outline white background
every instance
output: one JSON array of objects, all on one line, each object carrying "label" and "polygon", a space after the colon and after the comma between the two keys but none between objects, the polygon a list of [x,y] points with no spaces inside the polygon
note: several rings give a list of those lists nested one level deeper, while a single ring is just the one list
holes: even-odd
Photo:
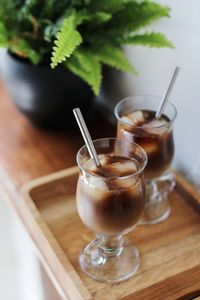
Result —
[{"label": "white background", "polygon": [[200,19],[199,15],[200,9],[200,0],[171,0],[167,1],[159,0],[157,3],[166,4],[171,7],[171,18],[162,19],[154,24],[151,29],[165,33],[168,38],[173,42],[175,49],[152,49],[138,46],[126,49],[127,54],[140,73],[138,76],[125,75],[128,80],[128,84],[126,81],[127,96],[139,94],[151,94],[161,96],[167,84],[173,68],[177,65],[182,68],[175,85],[170,99],[176,106],[178,110],[178,116],[175,125],[176,154],[174,161],[175,167],[183,171],[186,175],[194,180],[197,185],[200,184],[200,91]]}]

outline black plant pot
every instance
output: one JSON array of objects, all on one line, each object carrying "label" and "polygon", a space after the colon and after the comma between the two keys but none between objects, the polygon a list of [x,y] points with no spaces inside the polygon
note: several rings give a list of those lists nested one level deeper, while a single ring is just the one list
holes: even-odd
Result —
[{"label": "black plant pot", "polygon": [[93,94],[88,86],[78,77],[74,75],[63,67],[59,67],[53,70],[48,66],[35,66],[14,56],[6,51],[2,53],[0,67],[1,72],[12,100],[23,114],[36,126],[47,129],[64,129],[74,127],[74,117],[72,111],[73,108],[78,106],[83,110],[84,114],[88,113],[90,104],[91,104],[93,98]]}]

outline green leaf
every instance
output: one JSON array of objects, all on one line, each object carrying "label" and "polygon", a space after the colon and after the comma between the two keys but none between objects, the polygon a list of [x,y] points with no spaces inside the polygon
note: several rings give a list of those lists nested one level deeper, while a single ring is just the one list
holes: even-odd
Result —
[{"label": "green leaf", "polygon": [[19,20],[20,20],[28,18],[27,19],[33,14],[31,12],[35,5],[37,5],[37,0],[25,0],[25,1],[21,9],[17,12],[18,14]]},{"label": "green leaf", "polygon": [[96,55],[101,62],[117,69],[121,71],[129,72],[133,73],[137,73],[133,66],[131,64],[125,56],[123,52],[119,49],[113,46],[105,46],[95,52]]},{"label": "green leaf", "polygon": [[26,40],[16,38],[14,39],[9,41],[9,49],[13,52],[25,58],[29,58],[33,64],[38,64],[40,61],[40,54],[33,49],[28,43]]},{"label": "green leaf", "polygon": [[163,34],[159,33],[151,32],[153,33],[148,33],[137,35],[133,35],[135,36],[128,37],[123,40],[122,41],[123,44],[136,45],[141,45],[158,48],[165,47],[174,48],[174,47],[171,41],[168,40]]},{"label": "green leaf", "polygon": [[55,1],[53,0],[45,0],[43,5],[42,16],[46,16],[50,17],[52,16],[54,11]]},{"label": "green leaf", "polygon": [[98,95],[99,93],[102,78],[101,71],[101,65],[98,60],[94,55],[95,54],[88,52],[90,51],[82,50],[76,50],[73,55],[67,63],[66,61],[66,65],[68,68],[70,70],[75,74],[81,77],[84,81],[90,85],[95,95]]},{"label": "green leaf", "polygon": [[71,55],[74,51],[82,42],[82,38],[80,34],[75,28],[75,18],[73,15],[64,20],[61,29],[59,33],[58,31],[57,38],[55,41],[55,46],[53,47],[53,51],[51,61],[52,59],[51,67],[53,68],[57,66],[61,62],[67,60],[65,59],[71,56]]},{"label": "green leaf", "polygon": [[154,0],[50,0],[0,0],[0,25],[0,46],[5,47],[19,55],[30,59],[32,63],[44,62],[48,60],[52,51],[52,57],[51,66],[54,67],[63,62],[65,64],[69,62],[69,67],[74,73],[78,74],[87,82],[92,86],[94,92],[97,94],[99,90],[101,79],[101,68],[102,64],[107,64],[120,70],[134,72],[134,68],[130,64],[121,51],[122,43],[135,45],[139,44],[154,47],[172,46],[169,41],[162,36],[154,33],[150,34],[141,34],[138,30],[160,18],[169,16],[169,8],[159,4]]},{"label": "green leaf", "polygon": [[104,23],[108,21],[112,18],[112,15],[104,12],[90,12],[86,10],[82,10],[84,11],[78,12],[76,14],[76,23],[77,25],[81,25],[83,23],[87,22],[91,22],[93,27],[98,24],[98,25]]},{"label": "green leaf", "polygon": [[110,21],[112,22],[109,22],[109,26],[108,31],[109,29],[112,34],[112,35],[116,37],[117,33],[119,37],[127,33],[129,34],[143,27],[148,25],[154,21],[162,17],[169,17],[169,8],[165,6],[160,5],[154,2],[146,1],[144,1],[140,3],[136,2],[127,3],[124,7],[123,9],[116,13],[115,18]]},{"label": "green leaf", "polygon": [[75,6],[76,5],[81,5],[86,6],[84,5],[88,5],[94,0],[73,0]]},{"label": "green leaf", "polygon": [[76,25],[81,25],[83,22],[91,20],[92,16],[92,14],[86,10],[84,9],[80,11],[77,11],[76,14]]},{"label": "green leaf", "polygon": [[108,21],[112,18],[112,15],[108,13],[102,12],[98,12],[94,14],[93,13],[92,21],[96,23],[100,23],[98,24],[104,23]]},{"label": "green leaf", "polygon": [[3,23],[0,23],[0,47],[7,47],[8,45],[7,31]]},{"label": "green leaf", "polygon": [[106,12],[113,13],[120,10],[123,7],[124,3],[131,1],[129,0],[93,0],[90,6],[91,6],[91,9],[95,11],[102,11]]}]

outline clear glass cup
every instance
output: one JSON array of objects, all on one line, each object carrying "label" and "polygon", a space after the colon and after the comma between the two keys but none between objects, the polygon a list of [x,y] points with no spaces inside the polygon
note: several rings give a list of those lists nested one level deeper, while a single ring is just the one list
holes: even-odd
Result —
[{"label": "clear glass cup", "polygon": [[[77,161],[80,171],[77,187],[76,199],[78,212],[84,224],[96,233],[96,239],[90,242],[82,251],[79,259],[82,270],[91,277],[99,281],[110,282],[118,282],[126,279],[133,275],[138,269],[140,262],[139,253],[137,248],[128,242],[124,240],[123,235],[131,231],[139,221],[143,213],[145,204],[145,189],[143,172],[147,162],[147,156],[144,150],[137,144],[113,138],[105,138],[94,141],[94,145],[103,167],[100,172],[95,173],[97,169],[95,168],[93,160],[91,160],[88,152],[86,146],[81,147],[77,155]],[[112,168],[117,169],[118,175],[112,176]],[[125,170],[129,170],[127,174]]]},{"label": "clear glass cup", "polygon": [[141,117],[140,113],[135,116],[139,119],[134,122],[134,115],[132,115],[132,120],[130,119],[132,111],[137,111],[145,113],[150,111],[153,115],[156,111],[160,101],[160,97],[148,96],[137,96],[135,97],[130,97],[123,100],[118,103],[115,108],[115,115],[118,121],[117,137],[122,140],[126,140],[137,143],[146,151],[148,158],[148,163],[145,169],[146,195],[146,202],[145,211],[141,223],[144,224],[155,224],[165,220],[170,215],[170,204],[168,198],[168,194],[173,188],[175,184],[175,180],[172,173],[166,173],[170,166],[174,155],[173,123],[176,117],[177,113],[175,106],[169,102],[166,105],[164,111],[164,117],[166,122],[151,122],[147,126],[139,122]]}]

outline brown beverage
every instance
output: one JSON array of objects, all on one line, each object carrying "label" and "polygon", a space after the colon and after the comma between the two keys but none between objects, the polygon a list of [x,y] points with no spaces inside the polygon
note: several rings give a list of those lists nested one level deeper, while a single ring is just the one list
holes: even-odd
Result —
[{"label": "brown beverage", "polygon": [[162,175],[168,168],[171,163],[174,153],[174,149],[173,132],[171,128],[170,120],[163,114],[159,120],[155,118],[155,112],[148,110],[134,110],[126,114],[121,117],[121,122],[118,122],[118,131],[117,136],[121,139],[125,139],[131,142],[134,142],[138,144],[143,147],[146,152],[148,157],[148,161],[147,166],[145,170],[145,178],[150,179],[158,177]]},{"label": "brown beverage", "polygon": [[96,169],[93,160],[89,160],[85,163],[84,168],[85,172],[81,175],[80,175],[77,187],[77,205],[79,214],[83,222],[93,231],[109,235],[114,235],[129,232],[139,220],[143,212],[145,203],[144,200],[144,192],[143,175],[140,173],[136,174],[140,169],[139,162],[135,159],[130,159],[126,157],[110,154],[100,155],[101,167]]}]

